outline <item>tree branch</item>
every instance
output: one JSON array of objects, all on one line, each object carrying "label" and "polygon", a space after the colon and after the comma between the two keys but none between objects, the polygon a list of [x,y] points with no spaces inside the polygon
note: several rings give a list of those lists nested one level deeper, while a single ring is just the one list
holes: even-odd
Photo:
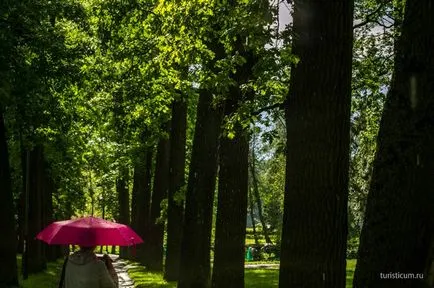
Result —
[{"label": "tree branch", "polygon": [[367,24],[374,21],[374,19],[372,19],[384,6],[387,1],[384,1],[372,12],[366,16],[365,20],[360,23],[357,24],[353,26],[353,29],[356,29],[366,25]]},{"label": "tree branch", "polygon": [[267,106],[259,109],[253,112],[252,111],[252,115],[258,115],[263,112],[271,110],[278,108],[279,109],[283,109],[286,103],[286,100],[285,102],[273,104],[274,105]]}]

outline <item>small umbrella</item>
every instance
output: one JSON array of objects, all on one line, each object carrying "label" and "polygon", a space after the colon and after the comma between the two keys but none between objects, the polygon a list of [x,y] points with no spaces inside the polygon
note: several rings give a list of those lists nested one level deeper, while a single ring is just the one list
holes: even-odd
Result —
[{"label": "small umbrella", "polygon": [[143,243],[143,240],[129,227],[127,225],[116,223],[99,218],[93,217],[86,217],[54,222],[49,225],[38,234],[36,238],[45,242],[48,244],[67,245],[71,244],[83,246],[114,245],[112,246],[128,246]]}]

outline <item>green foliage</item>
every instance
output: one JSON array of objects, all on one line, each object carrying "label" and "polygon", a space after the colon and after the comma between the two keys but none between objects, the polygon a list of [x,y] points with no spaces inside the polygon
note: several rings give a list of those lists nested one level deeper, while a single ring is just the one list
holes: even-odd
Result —
[{"label": "green foliage", "polygon": [[394,41],[399,33],[402,17],[403,1],[383,1],[361,0],[355,2],[355,13],[356,23],[362,23],[366,24],[354,30],[353,65],[352,94],[351,137],[350,172],[349,219],[349,238],[358,237],[363,222],[363,218],[372,170],[372,165],[376,149],[376,142],[385,96],[391,81],[394,61]]}]

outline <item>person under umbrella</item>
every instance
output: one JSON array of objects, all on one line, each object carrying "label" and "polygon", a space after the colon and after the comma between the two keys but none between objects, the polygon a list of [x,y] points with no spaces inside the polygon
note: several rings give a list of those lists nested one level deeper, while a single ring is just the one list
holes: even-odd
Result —
[{"label": "person under umbrella", "polygon": [[108,255],[104,255],[101,261],[94,252],[97,245],[131,246],[144,242],[131,228],[126,225],[116,223],[95,217],[84,217],[82,218],[54,222],[45,228],[35,237],[45,242],[50,245],[67,245],[71,244],[80,246],[80,250],[68,256],[65,260],[59,285],[60,288],[117,288],[118,284],[118,280],[117,275],[113,267],[111,259]]},{"label": "person under umbrella", "polygon": [[103,260],[99,259],[94,252],[96,246],[87,247],[85,246],[80,246],[80,250],[68,256],[65,264],[64,265],[64,279],[61,288],[118,288],[118,280],[117,275],[111,263],[110,257],[106,254],[103,256]]}]

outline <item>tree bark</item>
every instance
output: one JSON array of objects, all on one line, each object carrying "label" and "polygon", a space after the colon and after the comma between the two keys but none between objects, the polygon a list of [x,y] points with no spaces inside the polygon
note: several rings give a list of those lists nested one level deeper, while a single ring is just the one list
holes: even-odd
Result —
[{"label": "tree bark", "polygon": [[167,239],[167,254],[165,266],[165,280],[172,281],[178,280],[180,263],[182,232],[184,213],[184,202],[180,196],[184,196],[182,192],[185,182],[186,139],[187,119],[187,103],[182,99],[174,101],[172,108],[172,114],[170,140],[170,162],[168,200]]},{"label": "tree bark", "polygon": [[210,264],[211,239],[213,210],[213,205],[217,171],[218,147],[223,111],[221,106],[213,107],[213,94],[208,90],[200,90],[200,94],[197,109],[197,115],[189,173],[186,196],[186,202],[181,255],[180,270],[178,284],[178,288],[203,287],[209,287],[211,271]]},{"label": "tree bark", "polygon": [[28,261],[27,263],[28,273],[36,273],[46,269],[45,244],[35,238],[38,233],[44,228],[44,217],[43,204],[46,200],[44,196],[44,172],[45,168],[43,147],[40,145],[36,145],[30,153],[29,195],[28,221],[28,232],[27,245]]},{"label": "tree bark", "polygon": [[286,167],[286,180],[279,280],[279,287],[345,288],[346,276],[347,206],[348,190],[351,83],[353,1],[343,0],[330,1],[296,0],[293,27],[293,52],[301,61],[291,70],[290,91],[286,103],[285,112],[287,132]]},{"label": "tree bark", "polygon": [[[247,211],[248,179],[248,137],[239,124],[236,124],[235,131],[236,135],[234,139],[230,139],[225,137],[221,139],[220,155],[219,181],[218,186],[218,200],[215,238],[214,263],[212,279],[212,287],[218,288],[227,287],[244,287],[244,259]],[[226,100],[225,111],[236,111],[237,105],[237,97],[233,100]]]},{"label": "tree bark", "polygon": [[[247,132],[242,128],[241,123],[237,121],[234,125],[234,138],[222,137],[220,141],[219,162],[218,201],[217,209],[215,239],[214,262],[212,280],[212,288],[244,287],[244,264],[248,189],[248,168],[249,144]],[[244,39],[238,38],[236,48],[246,61],[242,66],[238,67],[236,72],[232,77],[237,84],[230,88],[224,106],[225,116],[229,117],[238,112],[241,102],[253,99],[253,91],[243,92],[240,87],[251,79],[256,60],[252,52],[245,50],[243,43]]]},{"label": "tree bark", "polygon": [[[143,191],[145,190],[146,182],[146,160],[147,152],[145,147],[141,147],[135,156],[134,170],[133,177],[133,183],[131,205],[131,227],[135,230],[137,230],[139,225],[138,216],[139,210],[144,208],[143,198],[139,200],[139,197],[143,197]],[[149,206],[147,209],[149,210]]]},{"label": "tree bark", "polygon": [[163,199],[167,197],[169,173],[169,139],[160,139],[157,149],[156,164],[153,190],[150,213],[150,220],[147,240],[148,240],[147,250],[146,254],[148,255],[147,266],[148,269],[154,271],[163,271],[163,254],[164,222],[158,221],[161,214],[161,203]]},{"label": "tree bark", "polygon": [[[45,227],[54,221],[53,201],[52,200],[53,194],[55,191],[55,185],[53,177],[52,179],[51,169],[49,169],[49,163],[45,161],[44,178],[44,204],[45,202],[44,209],[43,226]],[[46,245],[45,254],[47,261],[55,261],[60,256],[61,252],[58,246]]]},{"label": "tree bark", "polygon": [[137,201],[136,206],[137,204],[137,224],[136,231],[140,237],[144,240],[144,244],[137,246],[137,258],[139,262],[143,265],[147,265],[148,258],[146,254],[145,245],[148,241],[148,235],[150,211],[151,195],[152,166],[153,154],[154,147],[148,147],[146,150],[144,173],[139,180],[141,183],[138,189]]},{"label": "tree bark", "polygon": [[[123,224],[130,225],[129,200],[128,177],[128,169],[124,167],[120,169],[117,181],[116,182],[116,188],[118,196],[119,206],[119,217],[118,221]],[[128,258],[128,247],[120,247],[120,252],[119,256],[122,258]]]},{"label": "tree bark", "polygon": [[16,256],[17,239],[16,236],[13,205],[13,198],[11,180],[9,159],[8,146],[6,136],[6,131],[3,116],[3,112],[0,106],[0,188],[0,202],[4,206],[0,210],[0,231],[2,231],[2,236],[0,242],[0,253],[1,257],[0,264],[0,287],[18,287],[18,280]]},{"label": "tree bark", "polygon": [[[434,256],[430,246],[433,240],[434,222],[434,202],[432,177],[434,170],[434,113],[434,54],[432,48],[434,44],[434,4],[428,0],[407,0],[401,36],[397,43],[394,75],[391,87],[385,103],[377,143],[377,150],[363,227],[360,240],[357,265],[354,278],[354,287],[427,287],[422,279],[383,279],[393,273],[412,273],[416,276],[428,272]],[[429,279],[426,274],[424,278]]]}]

